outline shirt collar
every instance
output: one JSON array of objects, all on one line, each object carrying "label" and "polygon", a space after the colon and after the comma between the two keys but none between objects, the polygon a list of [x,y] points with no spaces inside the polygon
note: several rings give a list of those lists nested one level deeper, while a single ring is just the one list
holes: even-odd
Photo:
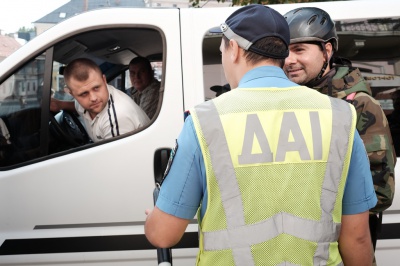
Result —
[{"label": "shirt collar", "polygon": [[[258,83],[259,79],[267,78],[272,82],[278,84],[273,87],[282,87],[299,86],[299,85],[290,81],[287,77],[282,69],[278,67],[274,66],[260,66],[262,67],[257,67],[247,72],[242,78],[239,83],[239,88],[252,87],[251,83]],[[274,86],[268,84],[266,86]]]}]

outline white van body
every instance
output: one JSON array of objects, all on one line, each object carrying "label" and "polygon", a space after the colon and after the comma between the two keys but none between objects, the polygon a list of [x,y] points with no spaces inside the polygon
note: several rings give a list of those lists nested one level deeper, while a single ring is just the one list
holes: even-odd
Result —
[{"label": "white van body", "polygon": [[[2,90],[7,90],[10,82],[19,78],[20,70],[35,58],[43,58],[45,63],[40,85],[44,91],[40,96],[49,95],[54,86],[54,71],[51,67],[52,53],[58,49],[57,43],[91,31],[100,33],[115,28],[141,33],[136,29],[149,29],[159,33],[160,39],[150,40],[138,37],[138,41],[151,43],[159,40],[163,50],[160,56],[162,76],[161,83],[163,95],[158,114],[149,126],[139,132],[100,143],[85,145],[51,153],[42,145],[51,134],[44,130],[40,131],[40,152],[36,157],[0,166],[0,265],[157,265],[157,254],[144,237],[145,210],[153,206],[152,194],[155,184],[155,154],[157,150],[173,147],[183,125],[183,112],[209,98],[209,87],[216,84],[222,85],[226,83],[219,58],[210,60],[218,63],[205,64],[207,49],[205,39],[213,37],[205,36],[210,28],[220,25],[238,7],[220,8],[159,9],[129,8],[102,9],[80,14],[58,24],[36,37],[0,63],[0,99],[0,103],[5,101]],[[400,3],[396,0],[375,1],[344,1],[313,3],[273,5],[272,7],[283,14],[299,6],[317,6],[328,12],[335,21],[357,21],[377,19],[398,19],[400,15]],[[382,237],[378,240],[376,255],[379,265],[398,265],[400,260],[400,194],[397,193],[392,206],[383,215]],[[194,220],[188,227],[184,242],[172,250],[173,266],[194,265],[197,252],[197,225]],[[50,98],[42,97],[39,107],[41,119],[40,125],[47,129],[50,114],[45,110]],[[390,61],[396,73],[388,73],[395,76],[400,74],[400,59],[397,54],[380,61]],[[108,47],[89,47],[80,43],[83,52],[96,52]],[[70,49],[66,48],[65,55],[76,53],[79,47]],[[220,36],[213,48],[218,57]],[[110,48],[115,46],[114,41],[105,42]],[[400,39],[399,31],[394,31],[394,38]],[[378,36],[381,31],[374,31],[371,35]],[[399,88],[400,84],[394,84],[391,88]],[[400,173],[399,164],[395,173]],[[137,52],[130,50],[129,54]]]}]

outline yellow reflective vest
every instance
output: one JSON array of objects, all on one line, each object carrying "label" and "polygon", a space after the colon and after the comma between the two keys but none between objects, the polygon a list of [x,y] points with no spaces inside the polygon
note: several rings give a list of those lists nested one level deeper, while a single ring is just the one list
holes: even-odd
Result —
[{"label": "yellow reflective vest", "polygon": [[286,88],[240,88],[224,94],[215,99],[196,106],[191,113],[205,163],[208,195],[207,209],[200,224],[200,249],[197,259],[197,265],[236,265],[241,266],[264,265],[342,265],[337,242],[340,230],[342,210],[342,201],[350,160],[355,129],[356,115],[354,107],[342,100],[328,97],[306,87]]}]

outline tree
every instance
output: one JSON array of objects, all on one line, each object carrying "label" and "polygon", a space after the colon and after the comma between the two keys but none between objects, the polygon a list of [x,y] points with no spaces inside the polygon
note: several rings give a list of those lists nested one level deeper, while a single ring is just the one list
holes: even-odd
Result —
[{"label": "tree", "polygon": [[[279,4],[294,3],[313,2],[325,2],[330,1],[328,2],[335,1],[341,1],[339,0],[232,0],[232,6],[244,6],[250,4],[261,4],[265,5],[270,4]],[[200,7],[199,4],[199,0],[189,0],[192,4],[193,7]],[[224,3],[226,1],[224,0],[218,0],[216,1]]]},{"label": "tree", "polygon": [[19,28],[18,32],[22,32],[26,33],[31,32],[36,32],[36,31],[34,27],[29,28],[24,26],[20,28]]}]

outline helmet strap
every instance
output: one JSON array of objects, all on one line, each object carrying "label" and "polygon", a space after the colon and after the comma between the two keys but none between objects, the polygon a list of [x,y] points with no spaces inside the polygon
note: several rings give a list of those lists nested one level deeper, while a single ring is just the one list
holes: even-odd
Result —
[{"label": "helmet strap", "polygon": [[322,77],[325,72],[326,68],[327,68],[328,64],[330,58],[328,58],[328,55],[326,50],[325,43],[322,42],[320,43],[322,50],[325,61],[320,72],[319,73],[316,78],[316,80],[318,80]]},{"label": "helmet strap", "polygon": [[318,80],[322,78],[323,74],[324,74],[327,67],[328,63],[326,60],[323,65],[321,70],[315,79],[316,80]]},{"label": "helmet strap", "polygon": [[325,47],[325,43],[321,42],[318,44],[321,45],[322,50],[325,60],[321,69],[319,73],[316,77],[305,84],[305,85],[310,87],[314,87],[314,85],[318,84],[318,81],[322,78],[324,73],[325,73],[327,67],[330,60],[330,58],[328,58],[328,55]]}]

